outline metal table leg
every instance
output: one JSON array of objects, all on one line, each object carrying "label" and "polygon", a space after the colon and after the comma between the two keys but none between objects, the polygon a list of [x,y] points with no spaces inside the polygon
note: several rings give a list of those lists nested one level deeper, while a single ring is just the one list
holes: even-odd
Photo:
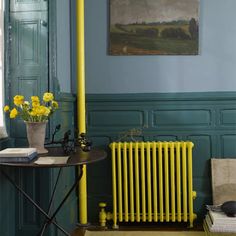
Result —
[{"label": "metal table leg", "polygon": [[[14,182],[6,172],[1,169],[3,168],[0,168],[0,170],[2,174],[16,189],[30,202],[34,205],[36,209],[40,211],[47,219],[51,220],[50,216],[31,198],[25,191]],[[52,219],[51,223],[52,223],[58,228],[66,235],[71,235],[69,234],[60,226],[54,221]]]},{"label": "metal table leg", "polygon": [[61,174],[61,167],[60,169],[57,178],[50,201],[49,206],[48,213],[47,213],[30,197],[20,186],[16,184],[12,178],[1,168],[0,167],[0,171],[5,178],[25,197],[36,209],[40,211],[40,213],[44,215],[46,219],[46,221],[42,227],[39,234],[40,236],[43,235],[45,230],[48,225],[53,224],[62,232],[66,235],[69,236],[70,236],[70,234],[64,230],[61,226],[56,223],[54,219],[59,211],[74,189],[75,189],[79,182],[83,174],[83,167],[81,164],[80,169],[80,174],[77,178],[75,182],[70,189],[55,211],[52,215],[52,216],[49,215],[51,210],[53,199],[54,201],[56,188],[57,187],[59,178]]},{"label": "metal table leg", "polygon": [[63,200],[62,200],[60,204],[53,214],[51,218],[53,221],[53,219],[57,214],[61,208],[64,204],[65,202],[68,198],[72,192],[77,186],[83,174],[83,167],[84,166],[80,165],[80,173],[75,182],[72,186],[71,188],[65,196]]},{"label": "metal table leg", "polygon": [[[47,220],[44,224],[40,232],[42,232],[38,235],[42,236],[44,232],[46,228],[46,227],[52,223],[53,223],[53,219],[55,218],[57,214],[60,210],[61,208],[64,204],[72,192],[76,187],[78,185],[79,181],[81,178],[83,174],[83,167],[81,164],[80,169],[80,173],[76,180],[69,191],[68,192],[55,211],[50,218],[51,219],[47,219]],[[54,188],[56,187],[55,185]]]},{"label": "metal table leg", "polygon": [[[63,168],[60,168],[57,176],[56,182],[55,182],[51,198],[50,199],[49,205],[48,208],[47,214],[50,215],[53,201],[55,197],[55,194],[56,190],[60,175],[61,175],[62,169]],[[46,219],[41,229],[40,230],[38,235],[41,236],[42,236],[45,230],[48,225],[48,221]]]}]

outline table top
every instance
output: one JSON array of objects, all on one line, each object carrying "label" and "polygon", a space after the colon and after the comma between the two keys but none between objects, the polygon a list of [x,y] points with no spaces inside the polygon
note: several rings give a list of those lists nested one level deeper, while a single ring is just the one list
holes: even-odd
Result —
[{"label": "table top", "polygon": [[[2,166],[13,167],[34,168],[49,168],[66,167],[75,166],[93,163],[102,160],[106,158],[107,154],[104,150],[93,148],[90,151],[86,152],[81,150],[81,148],[77,148],[75,153],[71,153],[67,155],[63,152],[62,148],[58,147],[50,147],[46,149],[49,151],[47,154],[41,154],[39,155],[34,159],[30,162],[24,163],[20,162],[10,163],[0,163],[0,167]],[[56,159],[57,155],[59,157],[65,156],[69,157],[67,163],[59,164],[36,164],[34,163],[38,158],[43,157],[55,157]]]}]

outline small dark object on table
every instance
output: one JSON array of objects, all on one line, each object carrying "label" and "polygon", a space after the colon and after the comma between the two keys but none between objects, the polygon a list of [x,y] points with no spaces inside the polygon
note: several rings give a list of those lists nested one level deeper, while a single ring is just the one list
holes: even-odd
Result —
[{"label": "small dark object on table", "polygon": [[66,131],[64,134],[63,139],[56,141],[55,140],[55,136],[57,132],[59,132],[61,126],[60,124],[56,126],[52,136],[52,140],[44,145],[49,146],[56,144],[60,144],[63,149],[65,154],[68,154],[76,152],[76,147],[80,147],[82,151],[87,152],[88,152],[91,150],[92,146],[92,142],[87,138],[85,133],[81,133],[78,137],[78,132],[75,132],[74,138],[70,138],[71,134],[71,130]]}]

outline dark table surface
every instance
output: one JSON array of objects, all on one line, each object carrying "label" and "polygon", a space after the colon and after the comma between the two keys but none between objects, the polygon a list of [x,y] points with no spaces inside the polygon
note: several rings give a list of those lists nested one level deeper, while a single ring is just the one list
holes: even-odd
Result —
[{"label": "dark table surface", "polygon": [[[77,148],[75,153],[65,154],[62,149],[61,147],[50,147],[46,149],[49,151],[47,154],[41,154],[39,155],[34,159],[30,162],[24,163],[20,162],[12,163],[0,163],[0,166],[16,167],[33,168],[48,168],[65,167],[76,166],[86,164],[88,164],[99,161],[106,158],[107,154],[104,150],[100,149],[94,148],[87,152],[82,151],[80,148]],[[61,164],[35,164],[34,162],[40,157],[55,157],[55,159],[58,155],[58,157],[65,156],[69,156],[67,163]]]}]

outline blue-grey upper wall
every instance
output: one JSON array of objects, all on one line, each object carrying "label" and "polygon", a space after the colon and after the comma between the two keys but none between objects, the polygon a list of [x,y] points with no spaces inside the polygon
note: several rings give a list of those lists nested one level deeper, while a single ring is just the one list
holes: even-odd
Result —
[{"label": "blue-grey upper wall", "polygon": [[108,18],[109,6],[109,0],[85,0],[85,29],[86,33],[85,37],[86,47],[86,87],[87,93],[137,93],[182,92],[228,91],[236,91],[236,85],[236,4],[236,0],[200,0],[200,55],[196,56],[109,56],[107,52],[108,44],[108,28],[109,22]]},{"label": "blue-grey upper wall", "polygon": [[57,47],[57,77],[59,84],[61,93],[62,92],[71,92],[71,65],[70,34],[70,1],[66,0],[57,0],[56,8],[57,14],[57,23],[56,27],[57,37],[57,43],[56,41]]}]

